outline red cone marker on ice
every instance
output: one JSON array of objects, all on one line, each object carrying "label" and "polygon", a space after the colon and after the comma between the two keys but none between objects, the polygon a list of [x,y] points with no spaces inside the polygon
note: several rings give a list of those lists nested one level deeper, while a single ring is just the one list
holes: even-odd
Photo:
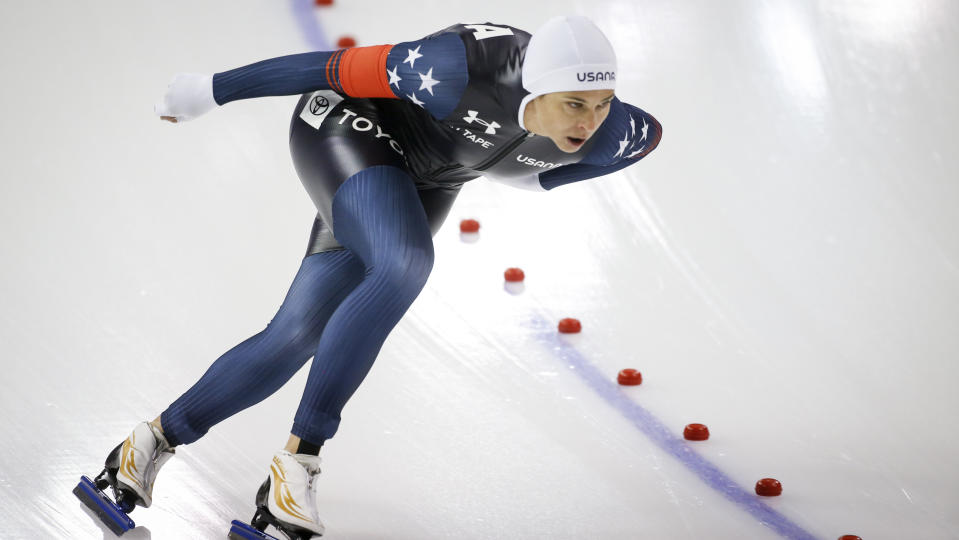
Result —
[{"label": "red cone marker on ice", "polygon": [[353,37],[349,36],[344,36],[338,39],[337,46],[340,48],[351,48],[356,46],[356,41]]},{"label": "red cone marker on ice", "polygon": [[642,382],[642,375],[638,370],[626,368],[620,371],[617,377],[617,380],[620,385],[631,386],[640,385]]},{"label": "red cone marker on ice", "polygon": [[684,437],[686,440],[697,441],[701,441],[708,440],[709,436],[709,431],[707,426],[699,423],[691,423],[684,427]]},{"label": "red cone marker on ice", "polygon": [[460,232],[473,233],[478,232],[480,226],[479,222],[473,219],[465,219],[460,222]]},{"label": "red cone marker on ice", "polygon": [[782,492],[782,485],[778,480],[770,478],[763,478],[756,483],[755,490],[758,495],[763,496],[779,496]]},{"label": "red cone marker on ice", "polygon": [[558,327],[560,333],[579,333],[582,329],[580,321],[576,319],[572,318],[565,318],[560,321]]},{"label": "red cone marker on ice", "polygon": [[518,268],[508,268],[504,273],[504,277],[507,282],[521,282],[525,279],[525,275],[522,269]]}]

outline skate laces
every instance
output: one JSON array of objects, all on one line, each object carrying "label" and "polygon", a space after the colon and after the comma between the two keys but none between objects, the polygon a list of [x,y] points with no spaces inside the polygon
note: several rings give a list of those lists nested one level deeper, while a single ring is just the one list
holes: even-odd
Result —
[{"label": "skate laces", "polygon": [[294,460],[302,466],[307,473],[307,480],[306,493],[307,501],[306,503],[311,515],[311,521],[316,524],[323,526],[318,516],[316,498],[317,500],[317,479],[321,471],[320,467],[321,461],[321,457],[308,454],[293,454]]},{"label": "skate laces", "polygon": [[293,458],[312,476],[320,473],[320,465],[322,460],[319,456],[315,456],[308,454],[292,454]]},{"label": "skate laces", "polygon": [[151,434],[153,435],[154,441],[152,452],[148,453],[144,455],[147,461],[143,475],[143,479],[146,485],[144,487],[151,496],[157,475],[160,469],[175,453],[175,449],[171,447],[162,432],[150,422],[146,422]]},{"label": "skate laces", "polygon": [[154,452],[154,459],[163,452],[175,453],[175,449],[170,445],[162,431],[153,424],[148,422],[148,425],[157,443]]}]

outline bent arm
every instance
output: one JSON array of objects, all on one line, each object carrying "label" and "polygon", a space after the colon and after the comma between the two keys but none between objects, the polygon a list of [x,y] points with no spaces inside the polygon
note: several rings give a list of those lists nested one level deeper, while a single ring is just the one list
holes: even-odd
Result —
[{"label": "bent arm", "polygon": [[543,189],[547,191],[564,185],[607,175],[620,170],[639,160],[624,160],[616,164],[604,166],[580,163],[565,165],[539,174],[539,183]]},{"label": "bent arm", "polygon": [[579,163],[565,165],[539,174],[539,182],[546,191],[556,187],[609,174],[620,170],[644,158],[658,146],[662,136],[662,127],[656,119],[641,109],[614,98],[611,112],[598,133],[594,135],[599,138],[590,153]]},{"label": "bent arm", "polygon": [[541,192],[546,190],[541,183],[539,173],[518,178],[502,178],[491,176],[487,177],[489,180],[516,188],[531,191]]}]

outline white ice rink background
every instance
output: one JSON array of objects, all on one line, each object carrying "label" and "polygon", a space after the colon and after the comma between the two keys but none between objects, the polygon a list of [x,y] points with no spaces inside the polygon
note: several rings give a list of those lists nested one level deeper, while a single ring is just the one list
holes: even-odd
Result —
[{"label": "white ice rink background", "polygon": [[[608,177],[534,194],[479,180],[467,184],[435,241],[438,258],[427,288],[391,336],[366,381],[346,407],[340,431],[325,447],[319,505],[330,539],[834,539],[846,533],[874,539],[959,538],[959,365],[959,168],[957,164],[959,4],[946,0],[690,1],[418,2],[346,1],[324,9],[303,1],[5,2],[0,7],[2,181],[0,185],[0,364],[0,538],[113,538],[70,493],[80,474],[96,474],[106,454],[140,421],[153,418],[199,377],[217,356],[265,327],[281,303],[306,248],[314,213],[289,159],[286,136],[295,96],[235,102],[189,124],[161,123],[151,106],[177,71],[213,73],[274,56],[306,51],[350,34],[363,46],[415,39],[457,22],[499,22],[531,30],[556,13],[585,13],[606,31],[620,56],[619,96],[662,121],[663,143],[645,161]],[[225,538],[231,518],[249,519],[271,455],[285,443],[307,371],[306,367],[275,396],[213,428],[205,438],[180,449],[158,478],[153,508],[135,510],[131,539]],[[526,271],[525,291],[504,291],[503,270],[513,265]],[[782,496],[762,499],[751,490],[763,476],[782,481]],[[685,443],[681,429],[693,421],[709,425],[711,440]],[[465,217],[482,222],[478,241],[463,241],[456,225]],[[644,384],[619,388],[614,376],[622,368],[640,369]],[[582,320],[582,334],[559,337],[554,326],[564,316]]]}]

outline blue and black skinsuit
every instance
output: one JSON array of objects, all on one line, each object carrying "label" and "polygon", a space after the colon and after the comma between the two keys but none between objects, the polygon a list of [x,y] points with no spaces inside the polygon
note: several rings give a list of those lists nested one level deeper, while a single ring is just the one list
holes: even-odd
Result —
[{"label": "blue and black skinsuit", "polygon": [[336,433],[342,408],[367,374],[387,336],[421,291],[433,266],[433,241],[463,183],[483,175],[541,191],[608,174],[638,161],[655,149],[661,138],[661,125],[645,111],[613,98],[608,117],[577,153],[563,153],[549,138],[529,133],[519,125],[519,103],[528,94],[521,82],[523,59],[531,34],[508,26],[488,23],[452,26],[423,39],[392,45],[307,53],[267,60],[215,75],[212,84],[217,104],[254,97],[303,94],[291,116],[290,145],[295,168],[318,211],[305,258],[279,311],[263,331],[236,346],[216,360],[200,380],[162,413],[161,423],[171,445],[191,443],[204,435],[210,427],[271,395],[314,356],[304,394],[295,416],[292,433],[317,447]]}]

